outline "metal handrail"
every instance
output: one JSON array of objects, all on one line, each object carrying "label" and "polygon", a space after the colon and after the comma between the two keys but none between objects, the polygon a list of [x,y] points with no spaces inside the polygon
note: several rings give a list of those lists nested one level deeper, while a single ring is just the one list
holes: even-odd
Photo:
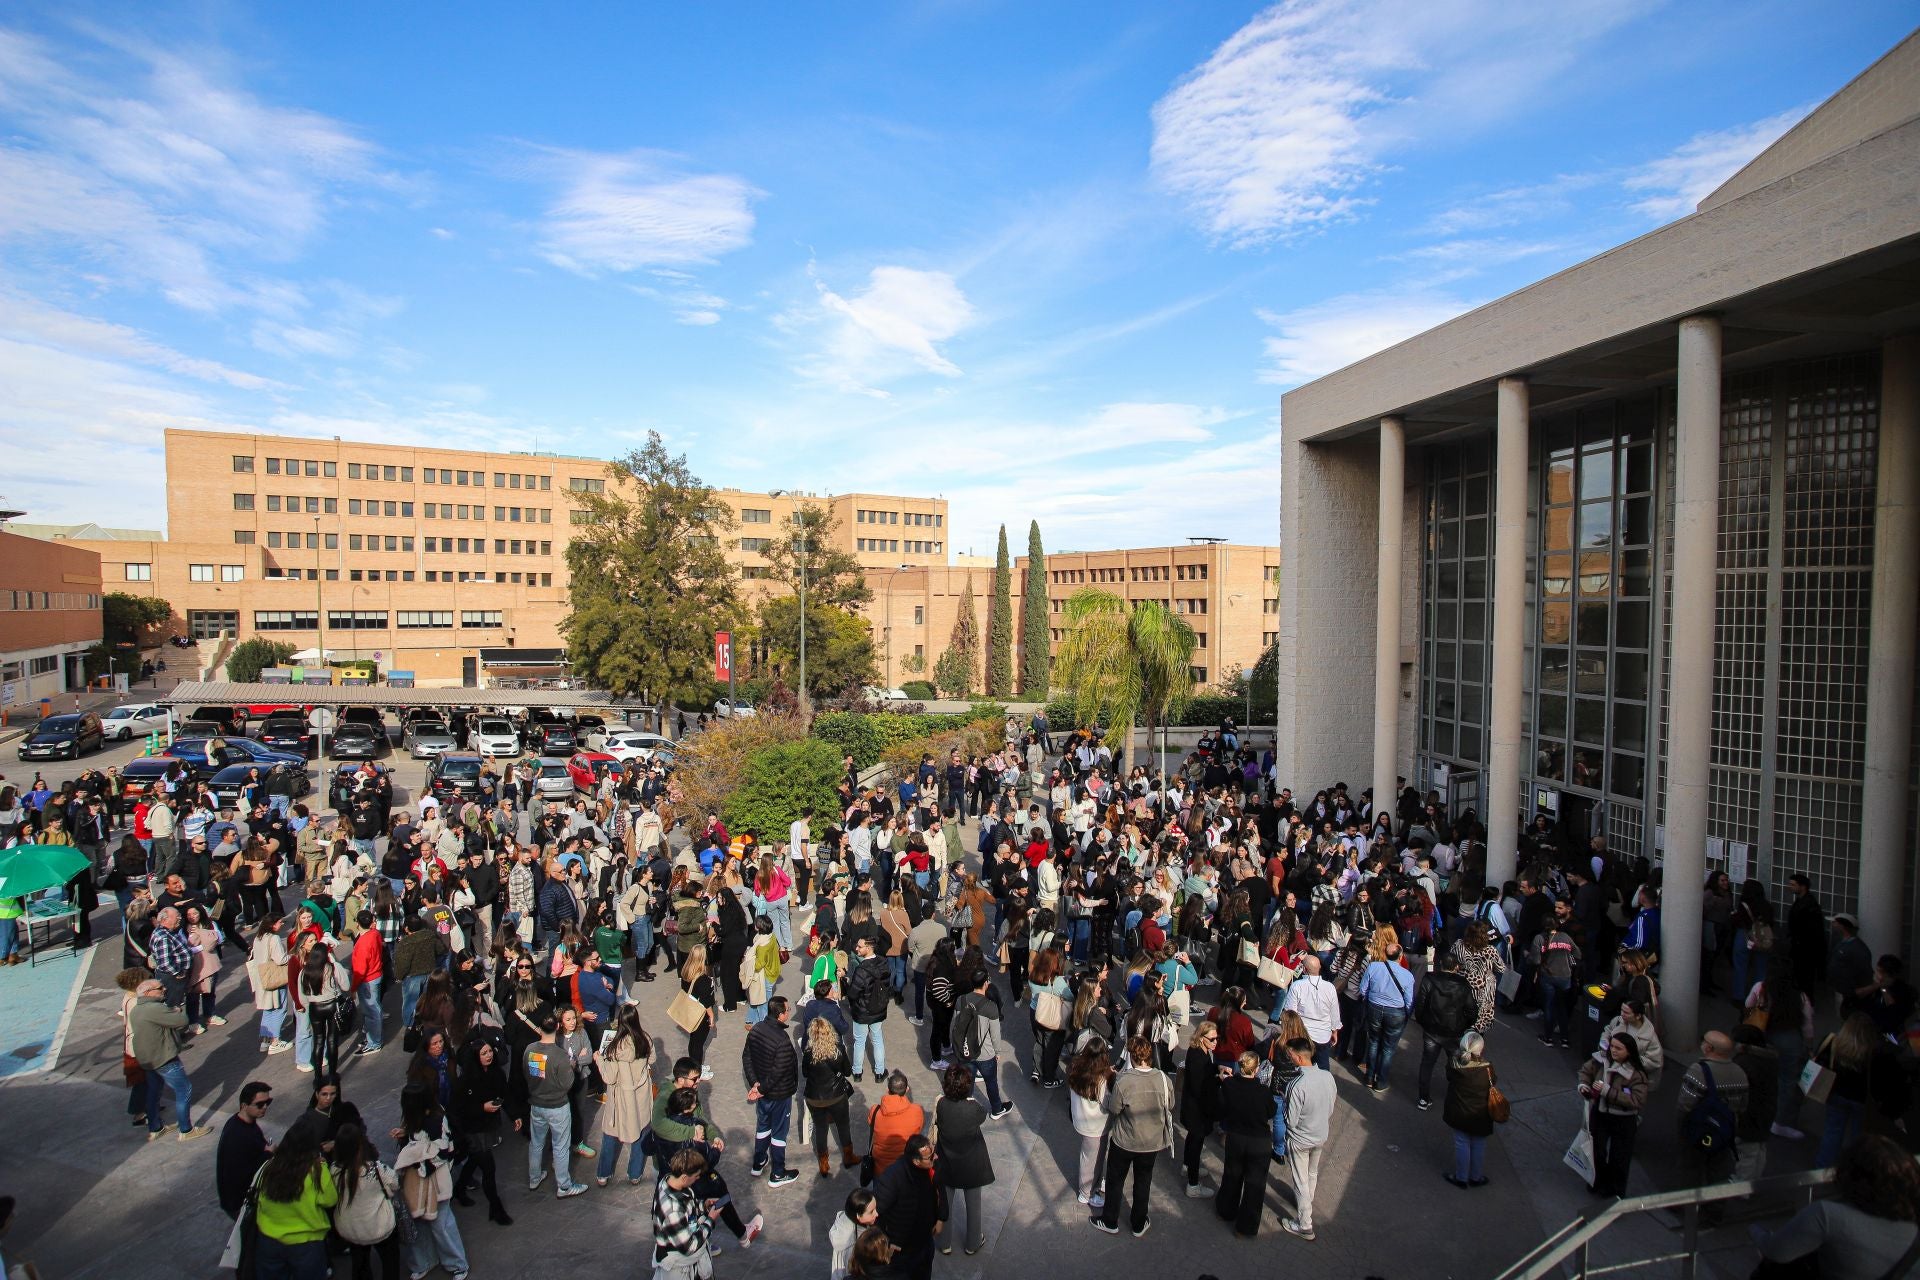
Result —
[{"label": "metal handrail", "polygon": [[[1675,1260],[1682,1262],[1681,1275],[1690,1280],[1697,1274],[1700,1207],[1705,1204],[1750,1196],[1759,1193],[1804,1191],[1811,1202],[1814,1189],[1833,1181],[1833,1169],[1826,1168],[1752,1181],[1731,1182],[1617,1200],[1596,1212],[1576,1218],[1499,1275],[1498,1280],[1544,1280],[1577,1255],[1573,1276],[1579,1280]],[[1671,1209],[1683,1213],[1683,1250],[1599,1267],[1591,1265],[1591,1243],[1614,1224],[1632,1215]]]}]

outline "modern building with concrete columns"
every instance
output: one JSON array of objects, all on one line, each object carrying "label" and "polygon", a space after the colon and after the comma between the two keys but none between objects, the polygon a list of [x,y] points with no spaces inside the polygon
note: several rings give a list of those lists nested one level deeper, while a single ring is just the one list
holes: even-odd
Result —
[{"label": "modern building with concrete columns", "polygon": [[1520,825],[1543,812],[1572,840],[1603,833],[1614,851],[1664,863],[1663,995],[1671,1043],[1696,1034],[1702,884],[1711,867],[1758,879],[1783,906],[1790,874],[1805,873],[1828,911],[1854,911],[1875,951],[1911,952],[1916,912],[1916,627],[1920,625],[1920,34],[1908,38],[1702,201],[1691,215],[1286,394],[1284,398],[1278,776],[1302,788],[1346,778],[1388,796],[1401,774],[1482,815],[1489,829],[1489,877],[1511,877]]}]

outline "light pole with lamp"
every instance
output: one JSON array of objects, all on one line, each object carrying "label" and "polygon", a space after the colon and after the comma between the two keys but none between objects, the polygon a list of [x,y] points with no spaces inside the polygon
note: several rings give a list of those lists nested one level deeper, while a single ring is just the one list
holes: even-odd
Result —
[{"label": "light pole with lamp", "polygon": [[885,650],[883,680],[884,692],[891,690],[893,673],[891,662],[891,633],[892,627],[891,604],[891,585],[898,573],[916,567],[909,564],[901,564],[890,570],[883,588],[884,644]]},{"label": "light pole with lamp", "polygon": [[807,532],[804,506],[798,499],[802,496],[795,491],[778,489],[769,491],[769,496],[794,498],[796,503],[793,519],[796,530],[797,545],[799,624],[798,665],[798,681],[797,696],[803,717],[810,704],[806,683],[806,584]]},{"label": "light pole with lamp", "polygon": [[323,576],[321,545],[323,541],[321,534],[321,515],[315,514],[314,519],[314,532],[316,600],[316,651],[320,665],[327,670],[331,682],[331,674],[324,645],[324,610],[321,585]]}]

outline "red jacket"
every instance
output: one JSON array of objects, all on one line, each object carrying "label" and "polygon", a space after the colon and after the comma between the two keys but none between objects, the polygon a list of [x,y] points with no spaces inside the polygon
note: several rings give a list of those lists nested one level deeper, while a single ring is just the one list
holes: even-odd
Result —
[{"label": "red jacket", "polygon": [[367,929],[356,938],[352,951],[350,965],[353,990],[368,984],[377,982],[382,978],[384,970],[384,946],[377,929]]}]

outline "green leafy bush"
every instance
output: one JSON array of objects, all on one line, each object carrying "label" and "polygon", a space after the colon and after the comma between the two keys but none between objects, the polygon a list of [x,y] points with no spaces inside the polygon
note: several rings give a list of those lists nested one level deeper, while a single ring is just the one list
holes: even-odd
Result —
[{"label": "green leafy bush", "polygon": [[227,678],[235,683],[250,683],[258,681],[262,670],[282,665],[297,651],[293,645],[261,638],[253,638],[236,645],[228,656],[226,664]]},{"label": "green leafy bush", "polygon": [[901,688],[909,699],[919,701],[928,701],[936,698],[938,694],[930,682],[922,680],[912,680],[904,683]]},{"label": "green leafy bush", "polygon": [[[1217,725],[1222,719],[1231,716],[1237,724],[1247,725],[1247,706],[1245,698],[1206,694],[1193,697],[1170,722],[1169,727],[1200,727]],[[1068,732],[1077,727],[1071,697],[1055,697],[1046,704],[1046,713],[1052,733]],[[1272,706],[1269,702],[1264,708],[1267,714],[1263,720],[1263,705],[1255,701],[1253,723],[1270,722]]]},{"label": "green leafy bush", "polygon": [[820,814],[833,814],[838,806],[835,788],[840,775],[841,754],[831,742],[816,738],[764,747],[748,756],[740,783],[724,801],[724,819],[731,830],[751,832],[764,842],[784,839],[790,824],[809,808]]},{"label": "green leafy bush", "polygon": [[968,712],[956,713],[892,713],[826,712],[815,717],[811,735],[835,746],[841,753],[852,755],[857,768],[866,769],[879,762],[889,749],[949,731],[959,730],[976,721],[1002,721],[1005,710],[996,704],[983,704]]}]

